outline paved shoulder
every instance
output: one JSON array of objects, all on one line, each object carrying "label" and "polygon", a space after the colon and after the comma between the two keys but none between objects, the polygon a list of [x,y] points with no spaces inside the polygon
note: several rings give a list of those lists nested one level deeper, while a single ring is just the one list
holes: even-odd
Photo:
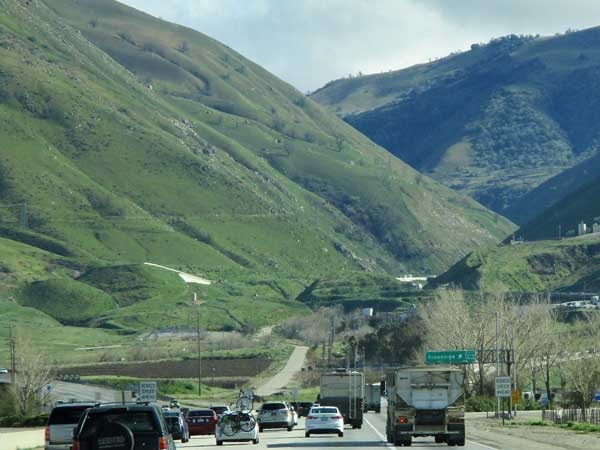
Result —
[{"label": "paved shoulder", "polygon": [[288,385],[295,375],[300,372],[304,365],[308,348],[305,346],[296,346],[282,370],[280,371],[256,390],[256,394],[262,396],[267,396],[284,388]]}]

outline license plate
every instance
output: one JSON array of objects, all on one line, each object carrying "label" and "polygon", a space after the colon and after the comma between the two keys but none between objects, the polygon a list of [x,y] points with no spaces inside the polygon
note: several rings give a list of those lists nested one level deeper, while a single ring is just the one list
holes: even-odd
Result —
[{"label": "license plate", "polygon": [[329,419],[326,417],[322,417],[321,420],[321,422],[325,422]]},{"label": "license plate", "polygon": [[271,416],[275,416],[278,414],[276,412],[272,412],[271,415]]}]

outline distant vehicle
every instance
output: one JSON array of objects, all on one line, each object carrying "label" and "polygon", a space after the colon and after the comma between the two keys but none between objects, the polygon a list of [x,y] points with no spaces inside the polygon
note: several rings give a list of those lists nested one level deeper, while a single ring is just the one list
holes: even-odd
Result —
[{"label": "distant vehicle", "polygon": [[61,404],[54,407],[49,416],[45,431],[45,450],[68,450],[72,447],[73,434],[73,430],[85,410],[94,406],[94,404],[88,403],[76,403],[72,404]]},{"label": "distant vehicle", "polygon": [[459,369],[441,368],[408,368],[399,370],[388,375],[386,386],[388,397],[386,432],[387,442],[399,446],[403,445],[408,446],[412,445],[412,438],[419,436],[434,436],[436,444],[445,442],[450,446],[454,445],[465,446],[465,441],[463,371]]},{"label": "distant vehicle", "polygon": [[221,446],[225,442],[246,442],[250,441],[254,444],[258,444],[260,440],[258,427],[256,425],[256,421],[250,412],[242,411],[229,412],[225,413],[220,417],[215,431],[216,445]]},{"label": "distant vehicle", "polygon": [[115,448],[131,448],[147,450],[176,450],[174,440],[161,410],[158,406],[152,405],[130,403],[132,404],[108,405],[100,406],[87,409],[83,414],[73,433],[73,450],[91,450]]},{"label": "distant vehicle", "polygon": [[216,413],[218,417],[220,417],[224,414],[230,412],[231,412],[229,406],[225,405],[211,405],[210,408],[211,409]]},{"label": "distant vehicle", "polygon": [[320,381],[320,391],[318,402],[321,405],[334,406],[338,408],[344,419],[345,425],[351,425],[353,429],[362,427],[363,421],[364,385],[364,378],[362,372],[352,371],[348,371],[345,369],[338,369],[333,372],[322,373]]},{"label": "distant vehicle", "polygon": [[183,443],[189,442],[190,437],[189,428],[187,423],[185,419],[179,410],[172,411],[167,411],[163,413],[168,426],[172,434],[174,440],[179,440]]},{"label": "distant vehicle", "polygon": [[269,428],[286,428],[290,433],[293,429],[294,425],[294,417],[292,411],[285,402],[265,402],[258,412],[258,416],[257,420],[259,425],[259,431]]},{"label": "distant vehicle", "polygon": [[306,417],[310,411],[310,410],[313,406],[313,402],[298,402],[298,415],[301,417]]},{"label": "distant vehicle", "polygon": [[179,408],[180,406],[178,400],[174,399],[170,401],[169,407],[172,408]]},{"label": "distant vehicle", "polygon": [[292,413],[293,418],[293,422],[294,426],[297,426],[298,424],[299,415],[295,408],[292,406],[290,406],[290,409]]},{"label": "distant vehicle", "polygon": [[343,437],[344,433],[344,421],[342,416],[337,407],[320,406],[311,408],[305,423],[305,437],[310,437],[311,434],[338,434],[339,437]]},{"label": "distant vehicle", "polygon": [[7,368],[0,368],[0,374],[8,374],[9,372]]},{"label": "distant vehicle", "polygon": [[201,435],[214,435],[217,421],[217,414],[211,409],[192,409],[187,413],[186,420],[189,428],[190,436]]},{"label": "distant vehicle", "polygon": [[364,391],[364,412],[373,411],[380,414],[381,408],[381,383],[375,383],[373,384],[365,384]]}]

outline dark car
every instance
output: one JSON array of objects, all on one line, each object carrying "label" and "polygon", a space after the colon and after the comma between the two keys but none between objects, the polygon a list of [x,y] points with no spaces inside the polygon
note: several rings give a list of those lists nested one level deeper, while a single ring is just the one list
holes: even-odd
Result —
[{"label": "dark car", "polygon": [[189,433],[189,429],[187,423],[185,419],[179,410],[172,410],[170,411],[165,411],[164,416],[168,426],[172,434],[174,440],[179,440],[183,443],[188,442],[190,437]]},{"label": "dark car", "polygon": [[186,420],[188,425],[190,436],[199,435],[214,435],[217,421],[217,414],[211,409],[191,409],[186,416]]},{"label": "dark car", "polygon": [[301,417],[306,417],[310,411],[310,410],[313,406],[313,402],[299,402],[297,407],[296,410],[298,411],[298,415]]},{"label": "dark car", "polygon": [[53,408],[49,416],[45,431],[45,450],[69,450],[72,444],[73,436],[73,430],[85,410],[96,405],[92,403],[61,403]]},{"label": "dark car", "polygon": [[165,419],[159,407],[146,404],[121,404],[119,405],[100,405],[86,410],[81,417],[73,434],[73,443],[72,450],[86,450],[131,448],[135,450],[176,450],[174,441]]}]

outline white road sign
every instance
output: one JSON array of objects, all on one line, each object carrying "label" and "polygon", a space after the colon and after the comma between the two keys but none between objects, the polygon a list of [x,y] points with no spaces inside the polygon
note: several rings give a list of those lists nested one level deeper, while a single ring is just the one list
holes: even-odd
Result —
[{"label": "white road sign", "polygon": [[157,398],[157,382],[140,382],[140,390],[139,399],[143,402],[156,402]]},{"label": "white road sign", "polygon": [[512,388],[511,377],[496,377],[495,382],[496,393],[496,397],[511,397],[512,393]]}]

